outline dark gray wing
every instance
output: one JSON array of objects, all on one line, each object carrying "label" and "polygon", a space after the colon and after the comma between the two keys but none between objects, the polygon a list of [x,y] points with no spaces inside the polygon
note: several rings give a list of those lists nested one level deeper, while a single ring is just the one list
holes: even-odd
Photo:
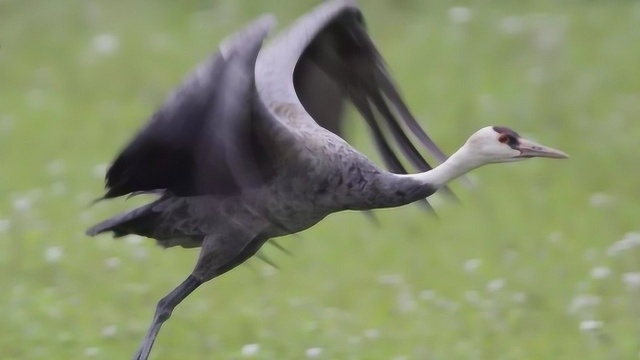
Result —
[{"label": "dark gray wing", "polygon": [[[413,167],[420,171],[426,171],[433,169],[413,142],[417,141],[440,162],[445,161],[447,157],[429,137],[408,109],[392,79],[382,57],[367,32],[361,12],[352,1],[337,0],[325,3],[309,14],[306,20],[302,20],[286,31],[301,34],[300,38],[307,43],[297,63],[294,74],[294,83],[299,100],[306,110],[319,125],[343,137],[341,126],[344,103],[348,98],[354,104],[369,126],[375,144],[387,168],[394,173],[408,173],[396,150],[399,150]],[[446,187],[444,191],[451,193]]]},{"label": "dark gray wing", "polygon": [[300,57],[294,73],[294,85],[300,101],[305,109],[320,126],[344,138],[342,124],[344,120],[344,112],[347,99],[346,89],[340,84],[330,77],[308,56]]},{"label": "dark gray wing", "polygon": [[240,187],[249,186],[261,180],[255,157],[256,149],[252,148],[251,122],[253,117],[252,106],[255,94],[254,85],[254,68],[257,55],[268,32],[276,24],[272,16],[263,16],[223,42],[218,52],[197,67],[149,121],[115,160],[106,175],[106,199],[139,192],[149,192],[161,189],[179,196],[192,196],[206,194],[228,194],[238,191]]}]

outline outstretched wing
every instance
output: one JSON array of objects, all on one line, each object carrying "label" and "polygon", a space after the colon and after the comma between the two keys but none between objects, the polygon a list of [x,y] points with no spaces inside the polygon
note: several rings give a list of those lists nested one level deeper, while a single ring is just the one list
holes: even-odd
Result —
[{"label": "outstretched wing", "polygon": [[263,41],[269,31],[275,24],[273,16],[262,16],[241,31],[228,38],[222,43],[218,52],[198,66],[185,80],[182,86],[176,90],[116,159],[106,174],[106,193],[104,198],[112,198],[132,193],[165,190],[179,196],[191,196],[205,194],[225,195],[238,191],[240,187],[253,185],[261,180],[252,145],[251,125],[254,94],[254,65]]},{"label": "outstretched wing", "polygon": [[[373,140],[387,168],[394,173],[407,173],[404,162],[398,154],[398,149],[413,167],[420,171],[428,171],[432,168],[416,145],[420,145],[441,163],[448,158],[431,139],[413,116],[398,91],[381,55],[367,33],[362,15],[353,0],[335,0],[326,2],[301,18],[273,41],[265,51],[281,55],[277,63],[282,69],[271,70],[276,73],[287,74],[293,73],[293,88],[284,88],[283,92],[290,97],[292,91],[310,116],[321,126],[343,137],[341,126],[343,108],[347,99],[353,103],[369,126]],[[452,193],[446,187],[445,192]]]}]

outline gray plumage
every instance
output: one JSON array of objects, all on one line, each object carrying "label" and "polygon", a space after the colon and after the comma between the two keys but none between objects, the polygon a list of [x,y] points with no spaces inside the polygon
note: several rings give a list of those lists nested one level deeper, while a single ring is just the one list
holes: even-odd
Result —
[{"label": "gray plumage", "polygon": [[[170,315],[174,307],[201,284],[232,269],[252,256],[271,238],[299,232],[312,226],[329,214],[347,209],[362,210],[399,206],[426,199],[437,187],[393,174],[407,172],[393,147],[399,148],[413,166],[423,172],[432,169],[406,134],[406,128],[441,162],[446,158],[420,127],[403,102],[376,48],[366,32],[361,13],[352,1],[336,0],[323,3],[280,34],[264,49],[261,44],[275,23],[271,16],[261,17],[222,43],[218,52],[198,66],[182,85],[151,118],[149,122],[115,160],[106,177],[106,198],[149,192],[159,193],[160,197],[152,203],[107,220],[88,230],[89,236],[111,231],[115,236],[135,234],[156,239],[161,246],[201,247],[200,257],[191,276],[158,303],[154,319],[135,359],[147,359],[160,326]],[[346,100],[351,100],[368,124],[373,138],[390,172],[381,169],[341,138],[340,119]]]}]

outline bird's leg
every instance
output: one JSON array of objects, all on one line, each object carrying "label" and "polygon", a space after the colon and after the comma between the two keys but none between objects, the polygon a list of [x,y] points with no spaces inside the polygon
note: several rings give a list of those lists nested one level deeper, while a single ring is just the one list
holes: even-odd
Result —
[{"label": "bird's leg", "polygon": [[158,302],[153,320],[133,360],[147,360],[154,342],[162,325],[171,315],[174,308],[200,285],[234,268],[255,254],[267,239],[257,238],[250,239],[245,243],[237,242],[236,238],[227,236],[205,237],[200,257],[191,275],[170,293]]},{"label": "bird's leg", "polygon": [[158,302],[154,316],[150,326],[138,350],[133,358],[135,360],[147,360],[149,356],[152,347],[163,323],[170,317],[174,308],[200,285],[204,282],[193,275],[189,275],[183,282]]}]

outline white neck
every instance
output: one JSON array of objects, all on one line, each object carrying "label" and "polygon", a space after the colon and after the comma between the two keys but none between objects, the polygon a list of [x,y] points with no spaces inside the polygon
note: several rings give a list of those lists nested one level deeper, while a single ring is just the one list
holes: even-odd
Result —
[{"label": "white neck", "polygon": [[429,171],[416,174],[404,175],[410,177],[424,185],[428,185],[436,188],[440,188],[450,181],[482,165],[483,163],[479,158],[469,151],[468,146],[465,144],[442,164]]}]

